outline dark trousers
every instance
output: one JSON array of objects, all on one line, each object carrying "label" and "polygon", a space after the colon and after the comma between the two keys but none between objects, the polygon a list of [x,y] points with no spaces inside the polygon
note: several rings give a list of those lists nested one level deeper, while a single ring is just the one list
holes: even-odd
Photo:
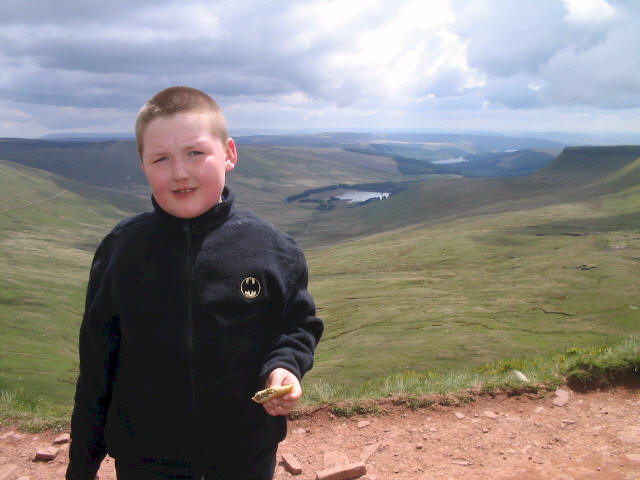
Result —
[{"label": "dark trousers", "polygon": [[210,463],[188,463],[149,459],[133,460],[127,459],[116,459],[115,463],[117,480],[272,480],[275,471],[277,446],[271,446],[258,450],[247,455],[231,452]]}]

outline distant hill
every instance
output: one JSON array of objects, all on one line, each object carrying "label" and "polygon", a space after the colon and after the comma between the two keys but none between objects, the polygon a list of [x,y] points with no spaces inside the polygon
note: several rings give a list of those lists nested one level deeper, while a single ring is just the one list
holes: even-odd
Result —
[{"label": "distant hill", "polygon": [[629,145],[635,145],[640,144],[640,136],[637,132],[631,133],[608,133],[592,134],[563,132],[536,132],[530,135],[537,138],[555,141],[570,146],[606,146]]},{"label": "distant hill", "polygon": [[236,140],[242,145],[329,147],[338,147],[349,151],[393,158],[397,162],[399,170],[407,175],[442,174],[455,174],[479,177],[501,177],[527,175],[541,168],[551,161],[564,145],[558,142],[535,138],[494,135],[427,133],[396,133],[392,134],[368,133],[329,132],[321,134],[295,135],[260,135],[240,137]]},{"label": "distant hill", "polygon": [[121,140],[135,140],[135,135],[131,133],[59,133],[54,134],[50,134],[42,136],[41,139],[45,140],[66,141],[98,141]]},{"label": "distant hill", "polygon": [[455,178],[435,176],[387,199],[354,209],[337,210],[316,215],[308,225],[300,227],[297,233],[303,242],[317,244],[332,244],[339,241],[424,223],[438,222],[443,220],[519,209],[526,205],[531,208],[571,201],[577,201],[635,186],[640,188],[640,146],[623,146],[619,147],[568,147],[551,163],[539,171],[528,176],[508,178]]},{"label": "distant hill", "polygon": [[[367,133],[363,131],[354,131],[350,133],[345,131],[324,132],[320,129],[280,129],[258,128],[230,128],[230,133],[234,138],[249,137],[256,137],[248,142],[266,144],[274,144],[268,137],[280,139],[288,139],[292,137],[310,137],[343,134],[353,139],[360,135],[368,138],[383,139],[391,135],[396,139],[403,138],[410,142],[423,140],[413,140],[417,138],[444,138],[454,136],[458,138],[490,138],[503,137],[515,139],[525,139],[526,144],[520,144],[516,149],[529,148],[547,148],[552,145],[530,145],[527,139],[551,141],[557,145],[578,146],[628,145],[640,143],[640,133],[612,133],[590,134],[566,132],[533,132],[518,134],[507,134],[496,132],[488,132],[472,131],[451,133],[446,131],[402,132],[398,131],[385,133],[381,132]],[[134,140],[133,133],[121,132],[99,133],[67,133],[48,134],[39,138],[46,140],[102,141],[111,140]],[[266,137],[261,140],[257,137]]]},{"label": "distant hill", "polygon": [[468,161],[455,164],[455,172],[462,175],[470,177],[508,177],[525,176],[533,173],[543,168],[547,165],[556,157],[558,152],[553,150],[520,149],[522,150],[509,151],[476,155],[469,155],[465,157]]},{"label": "distant hill", "polygon": [[[517,147],[532,144],[558,146],[551,142],[517,138],[472,135],[327,133],[322,135],[242,137],[238,139],[240,163],[227,179],[238,195],[239,206],[255,211],[306,244],[328,243],[418,223],[478,212],[504,210],[523,201],[547,204],[609,188],[613,190],[632,181],[638,171],[628,166],[637,158],[640,147],[632,146],[606,147],[566,147],[554,161],[551,151],[534,148],[524,150],[488,152],[489,148]],[[118,191],[137,201],[142,199],[148,202],[149,191],[139,165],[134,141],[116,140],[100,142],[0,139],[0,158],[54,173],[75,181]],[[332,212],[316,211],[317,204],[298,202],[286,203],[286,199],[306,191],[341,184],[366,184],[392,181],[405,186],[413,181],[416,185],[384,201],[365,206]],[[458,175],[465,171],[467,177],[477,177],[482,171],[488,178],[454,178],[452,165],[423,161],[430,155],[453,155],[461,151],[470,160],[456,164]],[[423,154],[423,159],[403,158],[419,170],[408,175],[393,152]],[[373,141],[363,147],[366,153],[346,149],[340,146],[355,141]],[[423,144],[404,144],[400,139],[427,142]],[[269,142],[299,144],[304,146],[268,145]],[[441,140],[435,147],[426,140]],[[450,140],[461,142],[454,145],[443,142]],[[427,170],[419,171],[420,165],[428,166]],[[375,143],[384,140],[396,143]],[[625,166],[631,170],[620,173]]]},{"label": "distant hill", "polygon": [[44,140],[0,139],[0,158],[5,160],[40,169],[92,185],[103,187],[116,188],[122,190],[138,191],[146,185],[146,180],[140,168],[135,142],[114,140],[97,142],[93,141],[60,141]]},{"label": "distant hill", "polygon": [[336,147],[371,144],[378,144],[391,145],[395,143],[400,144],[436,144],[463,145],[472,146],[476,151],[485,153],[508,150],[515,150],[529,148],[558,148],[565,145],[556,141],[526,137],[514,137],[499,135],[495,135],[432,133],[387,133],[327,132],[319,134],[295,135],[265,135],[243,136],[235,138],[240,145],[270,145],[293,146]]},{"label": "distant hill", "polygon": [[[321,187],[337,183],[365,183],[400,180],[408,176],[418,180],[425,175],[442,174],[487,177],[500,177],[526,175],[546,165],[555,155],[558,143],[532,138],[452,134],[377,134],[339,132],[307,135],[265,135],[237,137],[241,159],[238,168],[231,176],[244,191],[246,202],[258,204],[257,196],[266,192],[259,188],[255,192],[255,179],[260,178],[272,185],[285,184],[282,198],[297,194],[311,187]],[[79,135],[56,134],[47,139],[0,139],[0,158],[49,172],[91,185],[114,189],[140,196],[149,197],[148,187],[140,168],[135,142],[127,139],[111,139],[115,134],[93,135]],[[464,161],[450,165],[446,160],[465,155]],[[315,171],[319,174],[311,178],[310,173]]]},{"label": "distant hill", "polygon": [[630,145],[631,146],[566,147],[554,161],[536,173],[535,177],[562,177],[564,182],[581,183],[600,179],[628,165],[640,157],[640,146]]}]

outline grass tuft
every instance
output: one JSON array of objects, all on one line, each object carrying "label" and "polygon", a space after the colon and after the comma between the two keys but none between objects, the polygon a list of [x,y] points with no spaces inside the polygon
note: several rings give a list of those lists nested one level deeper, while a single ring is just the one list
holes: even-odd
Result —
[{"label": "grass tuft", "polygon": [[617,344],[597,346],[590,349],[570,349],[560,357],[559,362],[569,384],[586,389],[609,385],[614,385],[621,382],[640,382],[640,343],[638,338],[631,337]]},{"label": "grass tuft", "polygon": [[[361,407],[359,402],[381,399],[394,398],[393,404],[406,406],[411,409],[428,408],[436,404],[443,406],[461,406],[474,401],[474,395],[483,394],[494,395],[501,393],[509,395],[538,394],[554,389],[565,383],[583,388],[629,384],[633,386],[640,384],[640,343],[637,337],[630,337],[618,343],[587,348],[570,348],[558,353],[536,358],[506,359],[467,371],[434,372],[430,371],[423,373],[409,371],[380,378],[358,386],[334,385],[323,381],[306,384],[303,400],[304,405],[333,405],[330,410],[337,416],[349,417],[358,414],[372,414]],[[346,406],[342,404],[345,400],[356,402]]]},{"label": "grass tuft", "polygon": [[338,417],[349,418],[355,415],[363,416],[366,415],[379,415],[385,412],[376,405],[372,405],[368,406],[357,403],[353,405],[343,406],[334,405],[330,409],[331,413]]},{"label": "grass tuft", "polygon": [[429,408],[433,406],[435,402],[432,398],[423,398],[416,396],[411,396],[407,401],[407,406],[412,410],[422,409],[425,408]]},{"label": "grass tuft", "polygon": [[19,430],[35,433],[45,431],[51,431],[60,432],[68,429],[70,422],[70,408],[58,405],[47,400],[22,387],[18,387],[12,390],[6,390],[0,391],[0,421],[4,424],[8,423],[15,424]]}]

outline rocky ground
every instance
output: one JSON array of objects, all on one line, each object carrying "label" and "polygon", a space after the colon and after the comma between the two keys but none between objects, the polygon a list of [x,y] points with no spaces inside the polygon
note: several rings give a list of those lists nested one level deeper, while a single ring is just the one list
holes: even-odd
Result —
[{"label": "rocky ground", "polygon": [[[290,422],[289,433],[279,450],[275,480],[351,478],[346,472],[350,468],[358,478],[372,480],[401,479],[575,479],[640,480],[640,390],[624,388],[586,393],[572,392],[565,387],[566,396],[552,392],[514,396],[469,396],[470,403],[446,406],[438,403],[431,407],[412,409],[402,402],[390,400],[374,405],[379,413],[349,417],[337,416],[327,408],[316,410]],[[46,480],[63,478],[66,466],[68,446],[64,437],[52,432],[33,435],[21,433],[5,425],[0,430],[0,480]],[[101,480],[115,480],[113,460],[107,457],[98,474]],[[33,460],[39,450],[41,454],[56,454],[52,460]],[[344,473],[332,477],[330,468]]]}]

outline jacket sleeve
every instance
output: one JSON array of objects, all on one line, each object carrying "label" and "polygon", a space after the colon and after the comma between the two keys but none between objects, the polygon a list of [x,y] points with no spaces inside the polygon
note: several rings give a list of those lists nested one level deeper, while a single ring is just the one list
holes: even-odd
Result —
[{"label": "jacket sleeve", "polygon": [[324,326],[322,320],[316,317],[316,311],[315,304],[308,290],[308,269],[304,255],[300,249],[296,247],[291,268],[286,276],[288,280],[286,286],[284,307],[280,321],[278,322],[279,328],[275,333],[260,372],[260,379],[263,384],[272,370],[279,367],[287,369],[293,373],[300,379],[312,368],[315,348],[323,332]]},{"label": "jacket sleeve", "polygon": [[107,236],[97,250],[92,264],[87,291],[85,310],[80,330],[79,347],[80,369],[76,387],[75,403],[71,421],[71,444],[69,454],[69,462],[66,474],[66,480],[93,480],[106,452],[104,437],[104,428],[111,396],[112,383],[117,366],[120,340],[119,319],[111,294],[108,264],[109,260]]}]

